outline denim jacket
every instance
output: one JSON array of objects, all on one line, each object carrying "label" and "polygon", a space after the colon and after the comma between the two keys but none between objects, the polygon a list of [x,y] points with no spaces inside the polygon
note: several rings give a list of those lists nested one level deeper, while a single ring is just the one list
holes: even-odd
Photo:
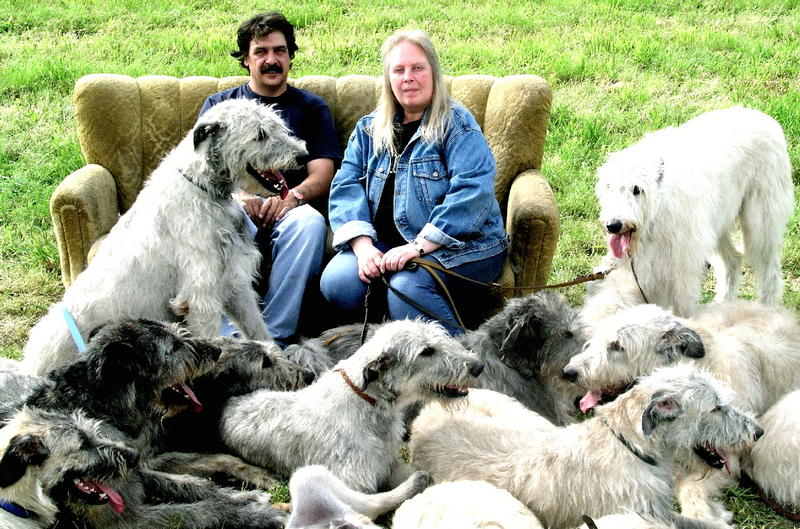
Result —
[{"label": "denim jacket", "polygon": [[[498,202],[495,197],[495,163],[493,155],[477,123],[468,110],[456,103],[451,103],[451,120],[441,144],[433,144],[422,141],[419,129],[397,160],[394,201],[394,218],[398,231],[408,242],[419,236],[443,246],[431,254],[447,268],[493,256],[507,248],[508,242]],[[350,137],[341,167],[333,179],[329,202],[329,217],[333,233],[333,246],[338,251],[348,248],[347,243],[355,237],[366,235],[376,240],[376,232],[372,224],[392,160],[390,152],[376,153],[373,139],[369,132],[374,118],[374,113],[361,118]],[[428,115],[426,111],[420,129],[424,127]]]}]

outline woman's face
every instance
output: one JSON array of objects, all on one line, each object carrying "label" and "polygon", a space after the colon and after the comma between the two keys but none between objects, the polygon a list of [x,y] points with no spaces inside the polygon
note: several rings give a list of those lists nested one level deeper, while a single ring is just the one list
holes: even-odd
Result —
[{"label": "woman's face", "polygon": [[432,70],[425,52],[417,45],[408,41],[402,41],[391,49],[388,55],[389,76],[391,88],[395,98],[404,110],[404,122],[412,121],[421,118],[426,108],[430,105],[433,94],[433,83]]}]

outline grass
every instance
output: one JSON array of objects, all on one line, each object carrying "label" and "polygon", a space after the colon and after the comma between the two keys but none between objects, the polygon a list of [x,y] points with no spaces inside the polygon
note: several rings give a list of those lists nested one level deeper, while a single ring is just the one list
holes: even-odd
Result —
[{"label": "grass", "polygon": [[[550,280],[563,281],[586,272],[605,251],[593,192],[594,172],[609,152],[625,147],[648,131],[683,122],[704,111],[738,104],[759,109],[775,117],[786,130],[793,167],[800,165],[800,3],[796,0],[492,0],[442,1],[408,0],[400,6],[388,0],[323,0],[275,5],[297,24],[299,49],[292,75],[379,74],[378,46],[391,31],[404,26],[424,28],[432,34],[447,74],[483,73],[497,75],[536,73],[552,83],[554,97],[543,168],[561,208],[562,230]],[[6,0],[0,5],[0,306],[0,355],[18,357],[29,327],[62,292],[47,199],[57,183],[83,163],[75,131],[71,93],[75,81],[85,73],[106,72],[136,76],[148,74],[225,76],[244,73],[228,54],[237,24],[264,6],[226,0],[121,0],[117,2],[49,0],[34,2]],[[800,304],[800,223],[796,212],[790,224],[782,261],[786,286],[785,303],[796,309]],[[792,527],[790,523],[774,518],[754,500],[729,497],[741,528]],[[572,302],[580,303],[584,288],[573,287],[566,293]],[[746,277],[742,293],[752,297],[752,282]]]}]

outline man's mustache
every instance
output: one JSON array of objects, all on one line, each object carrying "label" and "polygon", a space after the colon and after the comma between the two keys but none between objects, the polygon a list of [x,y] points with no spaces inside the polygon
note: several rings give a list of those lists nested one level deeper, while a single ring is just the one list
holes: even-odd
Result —
[{"label": "man's mustache", "polygon": [[283,73],[283,70],[280,64],[273,64],[264,66],[260,69],[260,73],[264,74],[269,73]]}]

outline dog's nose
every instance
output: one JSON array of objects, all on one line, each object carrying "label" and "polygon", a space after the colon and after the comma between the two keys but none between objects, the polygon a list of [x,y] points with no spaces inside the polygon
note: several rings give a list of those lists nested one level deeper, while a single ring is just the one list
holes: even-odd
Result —
[{"label": "dog's nose", "polygon": [[755,432],[755,440],[758,441],[764,434],[765,433],[763,429],[759,426],[757,426]]},{"label": "dog's nose", "polygon": [[306,384],[308,385],[310,384],[314,381],[316,376],[314,372],[309,370],[303,375],[303,379]]},{"label": "dog's nose", "polygon": [[623,226],[622,222],[616,219],[615,219],[607,224],[606,223],[606,228],[609,233],[615,234],[620,232]]},{"label": "dog's nose", "polygon": [[483,371],[485,366],[484,363],[483,363],[479,361],[472,364],[469,368],[469,374],[474,377],[478,377]]},{"label": "dog's nose", "polygon": [[569,366],[563,367],[562,374],[563,378],[570,382],[577,382],[579,375],[578,371],[576,369]]}]

